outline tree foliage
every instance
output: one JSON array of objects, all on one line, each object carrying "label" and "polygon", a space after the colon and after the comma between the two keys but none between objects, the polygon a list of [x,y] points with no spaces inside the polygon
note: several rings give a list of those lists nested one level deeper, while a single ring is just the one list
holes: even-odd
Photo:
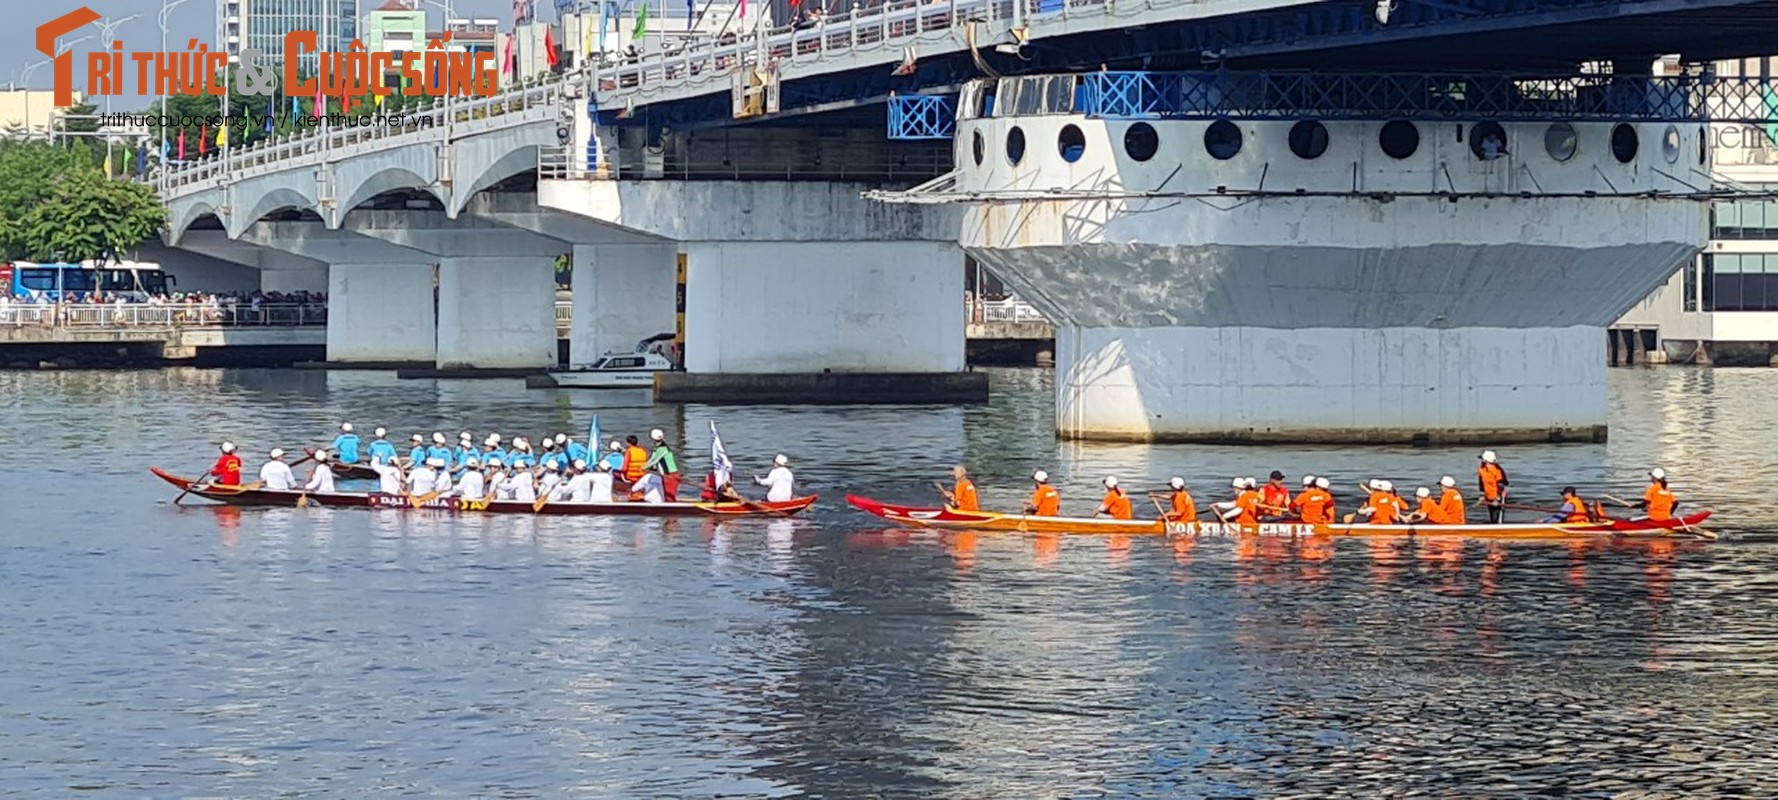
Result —
[{"label": "tree foliage", "polygon": [[0,141],[0,248],[7,259],[79,261],[98,258],[134,247],[157,234],[166,221],[166,212],[152,190],[144,185],[108,179],[95,165],[84,146],[59,146],[41,142]]}]

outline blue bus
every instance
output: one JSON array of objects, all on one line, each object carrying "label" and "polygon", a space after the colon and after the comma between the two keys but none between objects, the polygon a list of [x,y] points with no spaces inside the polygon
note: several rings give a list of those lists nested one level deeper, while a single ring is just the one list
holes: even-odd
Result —
[{"label": "blue bus", "polygon": [[111,301],[121,298],[134,302],[143,302],[155,295],[166,294],[176,280],[159,268],[158,264],[134,262],[90,262],[77,263],[0,262],[0,285],[9,296],[20,301],[74,302]]}]

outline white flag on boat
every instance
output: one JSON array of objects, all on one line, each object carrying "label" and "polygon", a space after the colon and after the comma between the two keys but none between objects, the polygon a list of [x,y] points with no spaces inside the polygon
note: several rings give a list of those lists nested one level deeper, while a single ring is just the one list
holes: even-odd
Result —
[{"label": "white flag on boat", "polygon": [[712,436],[712,459],[713,471],[716,477],[717,486],[729,484],[732,480],[732,465],[716,427],[715,421],[711,420],[710,425]]}]

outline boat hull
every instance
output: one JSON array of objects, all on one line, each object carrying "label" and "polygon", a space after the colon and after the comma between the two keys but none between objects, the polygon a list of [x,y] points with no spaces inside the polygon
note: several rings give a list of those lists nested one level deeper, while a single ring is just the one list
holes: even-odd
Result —
[{"label": "boat hull", "polygon": [[1565,540],[1607,538],[1708,538],[1683,529],[1700,524],[1712,514],[1707,510],[1675,521],[1621,520],[1598,523],[1574,524],[1517,523],[1494,525],[1429,525],[1309,524],[1298,521],[1245,525],[1209,522],[1167,522],[1160,520],[1118,520],[1098,518],[1044,517],[1006,513],[892,505],[857,496],[847,496],[847,502],[859,509],[892,522],[938,529],[1093,535],[1261,536],[1292,538],[1326,537],[1339,538],[1451,538],[1530,540]]},{"label": "boat hull", "polygon": [[[809,508],[818,500],[816,496],[802,497],[783,502],[679,502],[654,504],[638,502],[584,503],[553,501],[538,509],[531,501],[466,500],[448,497],[434,498],[418,505],[409,496],[375,493],[338,492],[324,494],[306,493],[309,502],[322,506],[433,510],[475,513],[580,516],[684,517],[691,516],[755,516],[772,517],[793,515]],[[216,486],[194,488],[195,481],[150,467],[153,474],[182,491],[228,505],[243,506],[295,506],[305,492]]]},{"label": "boat hull", "polygon": [[571,370],[550,372],[549,376],[559,388],[596,389],[652,389],[655,382],[655,376],[663,370]]}]

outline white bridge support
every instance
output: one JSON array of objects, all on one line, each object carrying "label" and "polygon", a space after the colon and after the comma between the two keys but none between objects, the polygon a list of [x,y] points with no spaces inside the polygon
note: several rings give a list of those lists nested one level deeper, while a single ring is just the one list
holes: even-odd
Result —
[{"label": "white bridge support", "polygon": [[[824,373],[955,373],[964,370],[963,318],[957,303],[963,292],[962,252],[956,243],[956,213],[953,209],[887,206],[863,200],[858,184],[821,182],[635,181],[547,180],[538,188],[541,205],[674,242],[687,261],[685,366],[688,372],[761,375]],[[594,297],[656,296],[662,249],[617,250],[618,275],[595,277]],[[639,333],[648,323],[637,319],[611,323]],[[609,319],[604,300],[595,300],[597,319]],[[594,248],[593,259],[599,265],[606,249]],[[581,313],[578,269],[576,320]]]},{"label": "white bridge support", "polygon": [[328,266],[327,361],[340,364],[433,365],[438,355],[437,312],[434,300],[435,265],[430,263],[366,263],[336,262]]}]

